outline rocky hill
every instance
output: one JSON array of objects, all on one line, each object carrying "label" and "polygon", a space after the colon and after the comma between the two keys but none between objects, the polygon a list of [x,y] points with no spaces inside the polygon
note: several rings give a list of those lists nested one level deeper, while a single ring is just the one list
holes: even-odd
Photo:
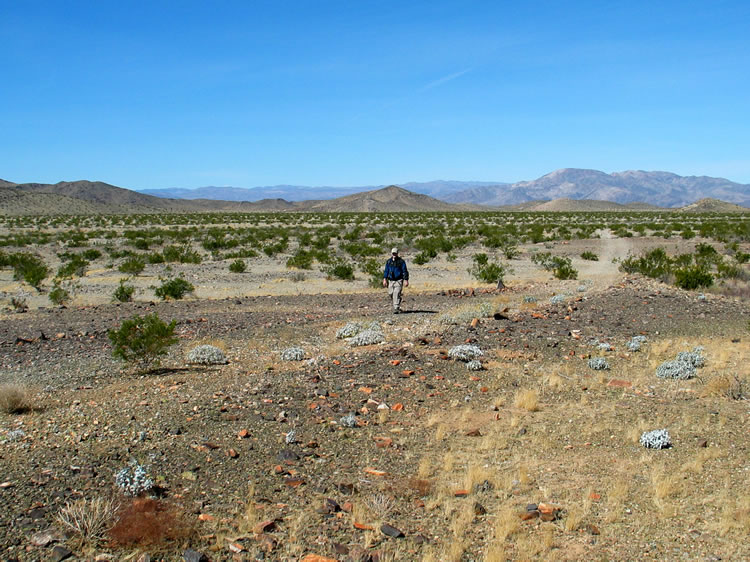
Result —
[{"label": "rocky hill", "polygon": [[725,179],[702,176],[681,176],[667,172],[626,171],[609,174],[595,170],[565,168],[555,171],[532,181],[524,181],[511,184],[468,189],[456,192],[444,200],[456,203],[469,203],[492,206],[513,205],[532,200],[547,199],[587,199],[614,202],[624,204],[642,202],[661,207],[682,207],[706,196],[740,205],[750,207],[750,185],[736,183]]}]

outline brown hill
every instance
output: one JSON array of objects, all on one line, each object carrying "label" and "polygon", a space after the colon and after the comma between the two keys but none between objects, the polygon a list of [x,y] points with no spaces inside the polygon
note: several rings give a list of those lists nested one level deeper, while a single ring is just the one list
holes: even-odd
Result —
[{"label": "brown hill", "polygon": [[426,195],[414,193],[397,186],[392,185],[385,188],[345,196],[331,200],[315,201],[307,201],[296,203],[298,209],[308,211],[331,212],[398,212],[421,211],[456,211],[468,209],[466,205],[455,205],[444,202]]},{"label": "brown hill", "polygon": [[693,203],[675,210],[677,212],[704,213],[733,213],[737,212],[742,213],[746,213],[750,212],[750,208],[745,207],[716,199],[710,198],[703,198]]},{"label": "brown hill", "polygon": [[655,206],[643,203],[637,203],[621,204],[609,201],[586,199],[580,199],[561,198],[547,201],[537,201],[519,204],[508,209],[513,210],[532,212],[616,212],[639,211],[653,211],[664,210]]}]

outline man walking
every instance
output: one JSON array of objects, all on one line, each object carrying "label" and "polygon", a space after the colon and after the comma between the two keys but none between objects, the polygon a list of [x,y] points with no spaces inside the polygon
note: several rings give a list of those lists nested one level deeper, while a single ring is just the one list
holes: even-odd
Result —
[{"label": "man walking", "polygon": [[409,283],[409,273],[405,261],[399,257],[397,248],[392,248],[391,253],[391,258],[386,261],[383,282],[383,286],[388,288],[388,293],[392,300],[394,314],[401,314],[401,304],[403,287],[408,287]]}]

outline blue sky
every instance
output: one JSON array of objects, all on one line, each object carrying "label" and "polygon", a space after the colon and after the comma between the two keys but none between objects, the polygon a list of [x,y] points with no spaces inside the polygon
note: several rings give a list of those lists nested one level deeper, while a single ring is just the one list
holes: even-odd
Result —
[{"label": "blue sky", "polygon": [[248,187],[279,184],[354,186],[448,179],[506,181],[530,180],[561,167],[593,168],[609,172],[629,169],[666,170],[685,175],[710,175],[750,184],[750,1],[673,2],[470,2],[312,1],[34,2],[0,0],[0,178],[18,182],[94,179],[134,189],[220,185]]}]

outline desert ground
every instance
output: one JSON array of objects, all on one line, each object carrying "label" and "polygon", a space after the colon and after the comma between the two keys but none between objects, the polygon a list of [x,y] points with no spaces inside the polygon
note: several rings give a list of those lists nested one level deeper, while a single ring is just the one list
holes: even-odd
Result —
[{"label": "desert ground", "polygon": [[[685,291],[663,282],[621,272],[613,261],[658,245],[675,254],[693,250],[702,239],[620,237],[605,229],[594,238],[522,244],[500,291],[469,276],[474,246],[415,265],[414,250],[402,250],[412,275],[400,315],[392,315],[384,289],[373,289],[361,273],[353,281],[329,280],[323,272],[288,269],[283,256],[257,256],[244,273],[229,273],[226,261],[195,264],[150,264],[130,281],[136,289],[134,302],[111,302],[122,273],[95,264],[71,285],[71,300],[62,308],[14,278],[10,270],[0,270],[0,292],[4,302],[23,291],[29,310],[0,312],[0,384],[23,394],[28,405],[19,412],[0,412],[0,543],[6,560],[433,560],[740,560],[750,558],[750,401],[750,301],[742,290]],[[175,320],[178,339],[158,367],[140,368],[114,359],[108,333],[130,316],[156,313],[166,321]],[[705,363],[688,379],[657,378],[658,366],[698,347]],[[560,281],[528,259],[538,249],[571,258],[579,278]],[[182,300],[158,301],[152,289],[164,275],[178,273],[195,286],[195,293]],[[336,335],[345,325],[377,323],[383,342],[358,346]],[[139,464],[154,484],[140,497],[129,497],[115,476]],[[188,352],[205,343],[225,352],[227,364],[195,365],[187,361]],[[462,344],[480,348],[481,370],[471,370],[451,352]],[[638,443],[644,431],[668,429],[670,448],[650,449]],[[303,349],[301,361],[282,359],[290,346]],[[89,530],[95,513],[103,513],[99,536]],[[55,247],[34,248],[54,264]],[[638,352],[626,345],[637,335],[645,338]],[[593,370],[591,360],[603,359],[609,368]],[[588,249],[599,261],[579,258]]]}]

